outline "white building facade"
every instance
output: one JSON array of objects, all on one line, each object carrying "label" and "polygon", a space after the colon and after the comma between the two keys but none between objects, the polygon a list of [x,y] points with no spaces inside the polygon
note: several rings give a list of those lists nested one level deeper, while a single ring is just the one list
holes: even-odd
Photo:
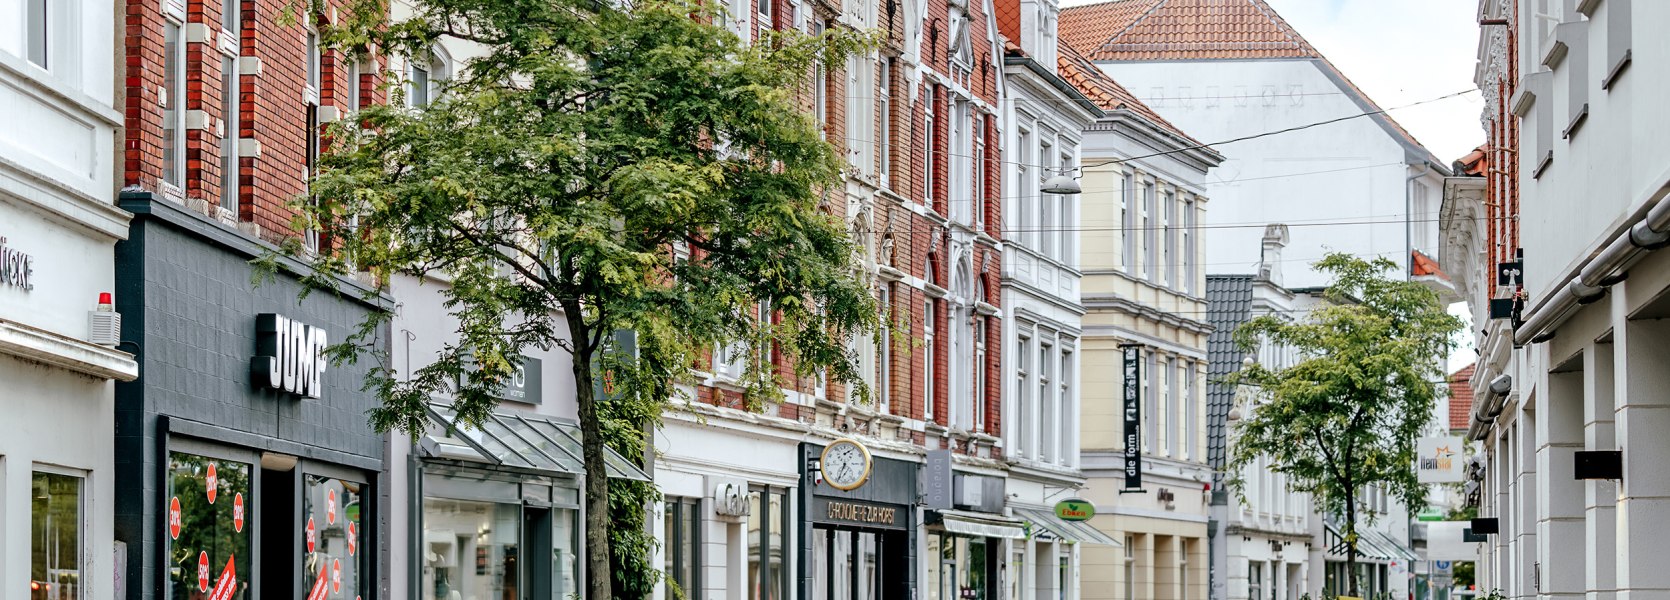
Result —
[{"label": "white building facade", "polygon": [[1011,38],[1004,57],[1003,148],[1010,159],[1003,162],[1003,196],[1014,200],[1004,203],[1005,254],[1002,283],[1002,305],[1008,313],[1003,332],[1003,384],[1010,499],[1011,513],[1034,522],[1029,538],[1010,542],[1010,597],[1020,599],[1081,598],[1081,554],[1090,545],[1106,545],[1113,540],[1099,535],[1086,540],[1081,530],[1051,525],[1050,515],[1056,502],[1077,497],[1085,480],[1080,470],[1078,424],[1080,420],[1080,360],[1083,334],[1078,247],[1079,195],[1043,193],[1044,182],[1078,166],[1083,131],[1103,113],[1091,100],[1061,77],[1055,29],[1060,7],[1051,0],[997,0],[999,12],[1015,11],[1002,34]]},{"label": "white building facade", "polygon": [[123,118],[116,108],[116,16],[109,2],[0,0],[0,103],[7,113],[0,128],[0,402],[7,414],[0,428],[0,555],[8,596],[109,600],[119,597],[114,526],[116,406],[113,381],[133,381],[140,371],[133,355],[118,350],[119,326],[113,321],[94,322],[91,311],[113,311],[115,243],[127,237],[130,214],[115,207],[118,166],[116,128]]},{"label": "white building facade", "polygon": [[[1659,108],[1665,82],[1652,76],[1670,62],[1670,51],[1653,33],[1670,21],[1670,6],[1655,2],[1608,0],[1601,2],[1482,2],[1480,18],[1499,23],[1505,37],[1487,28],[1485,46],[1495,49],[1504,37],[1519,43],[1500,46],[1502,63],[1482,75],[1519,72],[1517,91],[1501,100],[1517,121],[1518,133],[1504,142],[1515,146],[1517,238],[1528,251],[1519,265],[1486,265],[1492,274],[1514,266],[1522,271],[1522,287],[1506,297],[1511,305],[1494,315],[1475,302],[1481,321],[1495,315],[1478,344],[1482,356],[1472,386],[1476,391],[1470,437],[1483,442],[1488,458],[1479,514],[1496,527],[1480,566],[1482,589],[1500,588],[1507,597],[1659,598],[1670,592],[1670,573],[1661,566],[1670,544],[1656,531],[1670,513],[1670,480],[1663,466],[1670,457],[1670,443],[1665,438],[1667,372],[1666,290],[1670,290],[1670,255],[1658,250],[1670,229],[1670,151],[1653,141],[1670,133],[1670,121]],[[1487,256],[1498,256],[1489,245],[1473,248]],[[1481,87],[1496,82],[1481,76]]]}]

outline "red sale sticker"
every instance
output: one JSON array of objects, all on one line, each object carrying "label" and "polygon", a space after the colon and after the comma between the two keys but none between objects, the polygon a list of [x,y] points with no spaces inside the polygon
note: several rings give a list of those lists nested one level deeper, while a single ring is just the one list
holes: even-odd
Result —
[{"label": "red sale sticker", "polygon": [[241,532],[244,525],[245,517],[245,507],[243,498],[240,492],[235,495],[233,507],[233,522],[236,532]]},{"label": "red sale sticker", "polygon": [[335,490],[328,490],[326,499],[327,519],[327,524],[334,525],[336,517],[337,496]]},{"label": "red sale sticker", "polygon": [[182,521],[181,506],[178,497],[172,497],[170,501],[168,516],[168,527],[170,538],[177,540],[181,532],[182,526]]},{"label": "red sale sticker", "polygon": [[316,529],[313,519],[309,516],[305,530],[305,536],[307,552],[311,553],[314,552],[316,537]]},{"label": "red sale sticker", "polygon": [[234,562],[234,558],[229,557],[228,561],[214,588],[214,592],[210,593],[207,600],[230,600],[237,584]]},{"label": "red sale sticker", "polygon": [[307,597],[307,600],[325,600],[327,589],[327,565],[321,565],[320,571],[313,587]]},{"label": "red sale sticker", "polygon": [[348,554],[352,556],[356,553],[357,547],[357,525],[353,522],[349,522],[347,526],[346,538]]},{"label": "red sale sticker", "polygon": [[206,484],[206,496],[209,503],[214,504],[217,496],[218,480],[215,464],[211,462],[207,465]]},{"label": "red sale sticker", "polygon": [[200,592],[207,592],[209,588],[210,574],[209,560],[206,551],[200,553],[198,565],[198,581]]},{"label": "red sale sticker", "polygon": [[342,571],[340,558],[332,560],[332,594],[340,593],[342,580]]}]

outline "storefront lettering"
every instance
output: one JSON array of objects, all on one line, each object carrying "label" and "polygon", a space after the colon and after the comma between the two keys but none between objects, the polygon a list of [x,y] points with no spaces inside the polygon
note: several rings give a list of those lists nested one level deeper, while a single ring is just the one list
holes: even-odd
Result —
[{"label": "storefront lettering", "polygon": [[32,275],[35,260],[33,256],[8,246],[6,237],[0,237],[0,286],[16,287],[25,291],[31,291],[34,286]]},{"label": "storefront lettering", "polygon": [[325,348],[329,345],[325,329],[308,325],[281,315],[268,313],[257,316],[257,355],[251,360],[251,371],[257,387],[272,389],[309,398],[320,398],[323,386],[322,378],[326,370]]},{"label": "storefront lettering", "polygon": [[876,523],[891,524],[895,521],[896,508],[836,502],[829,502],[827,509],[827,518],[834,520],[840,520],[864,523]]}]

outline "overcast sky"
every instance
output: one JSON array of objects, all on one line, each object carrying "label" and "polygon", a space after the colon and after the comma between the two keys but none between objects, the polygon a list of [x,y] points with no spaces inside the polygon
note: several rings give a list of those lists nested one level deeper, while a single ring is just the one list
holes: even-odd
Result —
[{"label": "overcast sky", "polygon": [[[1388,109],[1476,87],[1473,81],[1479,28],[1475,20],[1476,0],[1266,0],[1278,13],[1381,106]],[[1483,105],[1477,91],[1460,97],[1392,111],[1391,115],[1446,164],[1464,155],[1485,140],[1478,118]]]}]

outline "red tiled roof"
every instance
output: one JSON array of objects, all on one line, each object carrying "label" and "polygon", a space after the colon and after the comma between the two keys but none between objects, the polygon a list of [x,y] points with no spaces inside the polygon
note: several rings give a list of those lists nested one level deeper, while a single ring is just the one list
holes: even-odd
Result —
[{"label": "red tiled roof", "polygon": [[1448,422],[1451,430],[1464,429],[1469,428],[1474,395],[1471,384],[1471,380],[1475,372],[1476,364],[1471,364],[1449,376],[1449,407]]},{"label": "red tiled roof", "polygon": [[1017,40],[1016,45],[1020,39],[1021,22],[1019,4],[1019,0],[994,0],[994,10],[999,33],[1008,40]]},{"label": "red tiled roof", "polygon": [[1126,110],[1141,117],[1195,145],[1204,145],[1165,119],[1097,67],[1071,46],[1063,45],[1058,48],[1058,71],[1061,78],[1077,89],[1099,107],[1108,112]]},{"label": "red tiled roof", "polygon": [[1481,145],[1473,150],[1463,157],[1456,161],[1462,166],[1462,172],[1467,175],[1472,176],[1485,176],[1487,168],[1485,146]]},{"label": "red tiled roof", "polygon": [[1076,45],[1092,59],[1127,61],[1244,58],[1320,58],[1320,54],[1262,0],[1112,0],[1102,3],[1064,9],[1060,21],[1063,37]]},{"label": "red tiled roof", "polygon": [[[1323,68],[1337,77],[1366,107],[1365,113],[1383,110],[1263,0],[1110,0],[1099,3],[1062,9],[1059,24],[1060,39],[1098,62],[1282,58],[1318,60]],[[1379,114],[1374,118],[1385,121],[1405,141],[1425,151],[1416,138],[1387,114]],[[1430,162],[1440,164],[1428,152]]]},{"label": "red tiled roof", "polygon": [[1411,251],[1413,264],[1412,265],[1413,276],[1434,276],[1445,280],[1449,280],[1449,276],[1443,272],[1441,266],[1432,258],[1417,250]]}]

